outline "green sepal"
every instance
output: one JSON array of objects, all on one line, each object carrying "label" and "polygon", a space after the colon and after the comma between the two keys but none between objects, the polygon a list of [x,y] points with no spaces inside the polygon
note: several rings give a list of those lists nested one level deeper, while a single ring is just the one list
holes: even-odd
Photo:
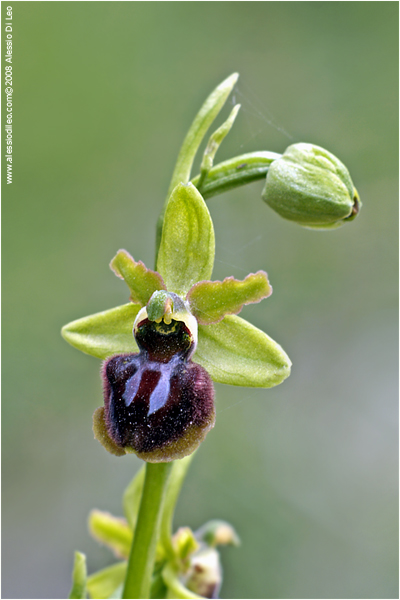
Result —
[{"label": "green sepal", "polygon": [[128,558],[132,541],[132,531],[125,519],[115,517],[107,512],[94,509],[89,516],[89,530],[91,534],[96,540],[110,548],[114,553],[116,557],[126,559]]},{"label": "green sepal", "polygon": [[193,357],[193,361],[198,363],[204,367],[215,382],[240,386],[269,388],[279,384],[290,375],[291,360],[279,345],[263,332],[243,319],[234,315],[228,315],[221,322],[207,326],[199,325],[199,337],[197,349]]},{"label": "green sepal", "polygon": [[74,563],[72,578],[72,582],[73,582],[70,594],[68,599],[87,599],[87,593],[86,589],[87,585],[87,576],[86,557],[83,553],[75,552]]},{"label": "green sepal", "polygon": [[210,279],[214,263],[215,243],[213,224],[207,207],[201,195],[192,183],[177,185],[171,195],[166,209],[160,247],[157,262],[157,270],[162,275],[168,290],[184,296],[195,283],[202,280]]},{"label": "green sepal", "polygon": [[139,304],[128,303],[124,305],[85,317],[74,321],[66,325],[62,329],[62,335],[66,341],[76,348],[86,353],[99,358],[104,359],[114,354],[125,353],[134,353],[139,351],[138,347],[134,339],[132,332],[134,321],[141,307]]},{"label": "green sepal", "polygon": [[110,263],[110,267],[118,277],[124,280],[128,286],[131,293],[130,300],[135,303],[145,306],[155,291],[166,289],[164,282],[160,274],[147,268],[142,261],[136,262],[128,252],[122,249],[118,251],[116,255]]},{"label": "green sepal", "polygon": [[264,271],[259,271],[254,274],[249,274],[242,282],[231,277],[226,278],[222,281],[202,281],[194,285],[190,290],[187,296],[191,311],[194,315],[200,324],[207,325],[221,321],[227,314],[237,314],[242,310],[243,306],[252,303],[257,303],[266,298],[272,293],[272,288],[269,283],[267,275]]},{"label": "green sepal", "polygon": [[123,508],[125,516],[131,529],[134,530],[136,526],[137,519],[142,495],[145,477],[145,466],[143,466],[134,477],[126,489],[123,495]]},{"label": "green sepal", "polygon": [[123,583],[125,578],[127,563],[123,561],[101,570],[88,577],[87,584],[87,588],[91,598],[100,600],[107,599],[112,597],[117,598],[122,596],[114,594]]}]

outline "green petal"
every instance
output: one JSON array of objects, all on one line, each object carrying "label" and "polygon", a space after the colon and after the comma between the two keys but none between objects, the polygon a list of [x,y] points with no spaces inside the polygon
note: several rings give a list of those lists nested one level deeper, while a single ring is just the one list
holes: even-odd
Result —
[{"label": "green petal", "polygon": [[88,590],[91,597],[92,598],[101,600],[113,597],[113,592],[124,582],[126,571],[127,563],[125,562],[120,562],[99,571],[93,574],[88,578],[87,585]]},{"label": "green petal", "polygon": [[121,306],[76,320],[64,326],[61,333],[65,340],[78,349],[86,353],[102,359],[106,358],[114,354],[123,353],[131,353],[138,352],[138,347],[134,339],[132,332],[134,321],[141,307],[137,304],[129,303]]},{"label": "green petal", "polygon": [[207,326],[200,325],[198,345],[193,360],[203,366],[208,372],[213,380],[220,383],[251,387],[272,387],[281,383],[290,373],[291,361],[281,347],[263,332],[238,316],[228,315],[221,322]]},{"label": "green petal", "polygon": [[269,283],[267,275],[264,271],[258,271],[257,273],[248,275],[242,282],[231,277],[227,278],[222,281],[202,281],[193,286],[189,292],[187,297],[192,312],[200,324],[206,325],[220,321],[228,314],[236,314],[240,312],[244,305],[252,303],[257,303],[266,298],[272,293],[272,289]]},{"label": "green petal", "polygon": [[146,268],[142,261],[136,262],[126,250],[119,250],[116,255],[112,260],[110,266],[116,275],[125,281],[131,292],[130,300],[135,303],[145,306],[154,292],[159,290],[166,289],[165,285],[161,276],[156,272]]},{"label": "green petal", "polygon": [[86,556],[79,552],[75,552],[75,556],[74,563],[73,573],[72,577],[73,583],[69,597],[71,599],[85,599],[86,597],[87,570],[86,565]]},{"label": "green petal", "polygon": [[212,221],[207,207],[201,195],[192,183],[180,184],[173,190],[166,209],[161,241],[157,263],[157,269],[163,277],[168,290],[184,296],[194,284],[201,280],[210,279],[214,262],[215,242]]}]

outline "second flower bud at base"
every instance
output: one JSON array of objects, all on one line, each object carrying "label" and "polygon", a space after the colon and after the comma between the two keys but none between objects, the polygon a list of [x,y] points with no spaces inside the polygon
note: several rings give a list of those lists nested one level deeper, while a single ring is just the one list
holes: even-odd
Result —
[{"label": "second flower bud at base", "polygon": [[134,452],[139,457],[148,462],[167,462],[182,458],[193,452],[203,440],[215,423],[214,390],[211,379],[204,368],[190,360],[192,346],[191,333],[183,321],[153,322],[145,319],[136,325],[135,336],[140,349],[139,354],[123,354],[112,357],[105,362],[102,369],[104,393],[104,412],[95,414],[94,436],[110,451],[115,454]]}]

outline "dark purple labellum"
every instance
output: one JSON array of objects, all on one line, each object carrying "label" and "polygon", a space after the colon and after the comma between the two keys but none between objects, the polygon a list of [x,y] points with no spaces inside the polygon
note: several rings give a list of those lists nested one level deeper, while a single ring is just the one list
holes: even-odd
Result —
[{"label": "dark purple labellum", "polygon": [[188,359],[192,347],[190,332],[182,321],[173,321],[169,324],[151,322],[146,319],[138,328],[135,336],[141,351],[137,354],[119,355],[110,358],[104,363],[103,370],[105,408],[105,421],[109,436],[118,447],[130,449],[146,460],[157,462],[163,462],[180,458],[192,452],[204,438],[208,430],[213,426],[215,417],[214,404],[214,392],[212,382],[204,368]]}]

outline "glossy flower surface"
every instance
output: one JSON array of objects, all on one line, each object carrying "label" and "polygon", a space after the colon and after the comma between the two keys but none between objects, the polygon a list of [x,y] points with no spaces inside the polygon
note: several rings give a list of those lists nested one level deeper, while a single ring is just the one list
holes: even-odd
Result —
[{"label": "glossy flower surface", "polygon": [[180,184],[173,190],[166,208],[156,271],[148,270],[142,262],[137,262],[124,250],[120,250],[110,264],[113,271],[127,283],[131,294],[129,303],[73,322],[65,326],[62,331],[64,338],[80,350],[103,359],[104,407],[94,412],[95,435],[110,452],[121,455],[131,451],[149,462],[165,462],[182,457],[194,451],[213,425],[215,417],[212,380],[221,383],[254,387],[271,387],[282,382],[290,373],[290,360],[280,346],[264,333],[236,315],[245,304],[258,302],[272,293],[265,271],[259,271],[239,281],[231,277],[221,281],[211,281],[215,247],[213,226],[206,204],[193,184]]}]

